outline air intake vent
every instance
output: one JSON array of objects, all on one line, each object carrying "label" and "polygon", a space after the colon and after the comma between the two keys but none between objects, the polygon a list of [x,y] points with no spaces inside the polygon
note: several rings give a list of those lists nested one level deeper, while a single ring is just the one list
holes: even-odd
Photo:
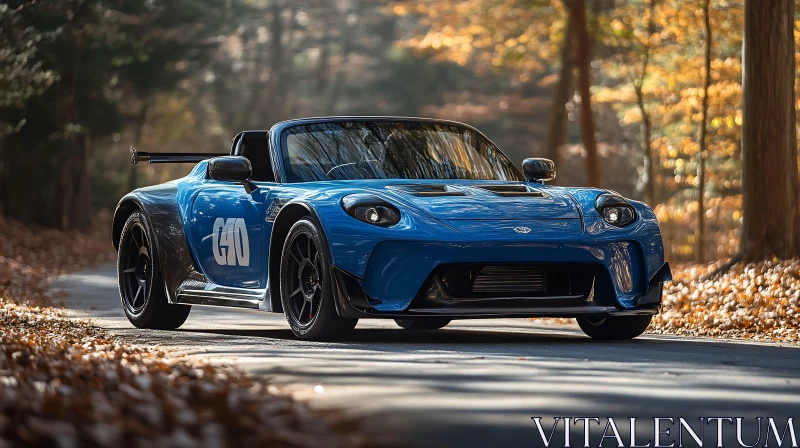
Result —
[{"label": "air intake vent", "polygon": [[514,196],[537,197],[544,197],[543,193],[536,191],[530,191],[527,186],[523,185],[481,185],[483,186],[476,187],[493,193],[500,196]]},{"label": "air intake vent", "polygon": [[483,267],[476,276],[472,286],[472,292],[480,294],[502,293],[515,294],[542,291],[546,290],[546,280],[545,271],[525,266],[513,266],[489,265]]},{"label": "air intake vent", "polygon": [[446,185],[418,185],[400,185],[387,187],[388,189],[415,196],[425,197],[438,196],[464,196],[467,194],[463,191]]}]

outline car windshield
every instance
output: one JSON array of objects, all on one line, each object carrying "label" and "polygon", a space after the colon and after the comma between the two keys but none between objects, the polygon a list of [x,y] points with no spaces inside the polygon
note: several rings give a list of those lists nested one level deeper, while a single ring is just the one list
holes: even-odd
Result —
[{"label": "car windshield", "polygon": [[285,171],[289,182],[365,179],[466,179],[523,181],[522,177],[507,157],[482,135],[465,127],[430,122],[410,121],[353,121],[320,123],[294,126],[284,131],[281,136]]}]

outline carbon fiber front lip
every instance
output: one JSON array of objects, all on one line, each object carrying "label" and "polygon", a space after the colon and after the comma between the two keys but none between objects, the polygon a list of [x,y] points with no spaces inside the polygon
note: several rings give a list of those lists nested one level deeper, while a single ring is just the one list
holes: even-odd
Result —
[{"label": "carbon fiber front lip", "polygon": [[459,316],[476,317],[492,316],[503,317],[510,315],[519,315],[523,317],[573,317],[578,315],[593,314],[607,314],[611,315],[626,314],[656,314],[656,310],[646,310],[624,311],[614,307],[594,306],[583,306],[581,307],[525,307],[505,308],[501,309],[485,307],[464,309],[442,308],[408,309],[404,314],[413,315]]},{"label": "carbon fiber front lip", "polygon": [[[543,317],[560,317],[569,318],[584,315],[595,315],[600,314],[620,316],[627,315],[657,315],[661,307],[657,305],[651,307],[632,310],[624,310],[618,307],[593,305],[589,302],[579,306],[557,307],[537,306],[515,307],[482,307],[478,306],[460,307],[439,307],[411,308],[402,312],[384,312],[375,310],[371,305],[372,300],[361,289],[357,295],[351,295],[345,282],[348,277],[351,281],[357,281],[356,277],[337,267],[333,267],[333,276],[336,304],[340,316],[350,318],[387,318],[392,319],[414,317],[445,317],[455,319],[486,318],[520,318]],[[540,298],[530,300],[540,300]]]},{"label": "carbon fiber front lip", "polygon": [[389,313],[370,311],[358,311],[358,316],[351,317],[376,318],[391,318],[389,319],[416,317],[444,317],[455,319],[500,318],[519,318],[550,317],[571,318],[586,315],[596,315],[600,314],[617,316],[648,315],[654,315],[658,313],[658,309],[621,310],[614,307],[591,306],[583,307],[555,307],[551,308],[537,307],[495,308],[476,308],[464,309],[440,308],[410,309],[401,313]]}]

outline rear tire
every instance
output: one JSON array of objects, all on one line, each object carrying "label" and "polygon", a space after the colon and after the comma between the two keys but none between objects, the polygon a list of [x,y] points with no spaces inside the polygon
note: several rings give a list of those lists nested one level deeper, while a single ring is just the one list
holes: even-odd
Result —
[{"label": "rear tire", "polygon": [[168,303],[158,257],[147,216],[138,211],[131,214],[124,225],[120,239],[117,264],[119,288],[122,306],[128,320],[137,328],[170,330],[179,328],[186,320],[191,310],[191,306]]},{"label": "rear tire", "polygon": [[396,324],[405,330],[434,330],[443,328],[451,322],[451,319],[438,317],[430,317],[426,318],[407,318],[395,319]]},{"label": "rear tire", "polygon": [[652,319],[652,315],[638,315],[636,316],[600,316],[580,317],[576,318],[577,322],[584,333],[593,339],[600,340],[626,340],[636,338],[645,332]]},{"label": "rear tire", "polygon": [[340,317],[336,310],[331,275],[331,266],[329,252],[318,225],[310,217],[298,221],[291,228],[284,243],[280,265],[280,293],[282,306],[287,320],[293,332],[298,338],[308,340],[337,338],[352,331],[359,320]]}]

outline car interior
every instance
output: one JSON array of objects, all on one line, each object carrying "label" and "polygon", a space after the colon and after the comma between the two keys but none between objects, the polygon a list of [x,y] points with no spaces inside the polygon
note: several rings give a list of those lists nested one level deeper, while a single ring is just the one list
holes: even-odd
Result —
[{"label": "car interior", "polygon": [[244,133],[237,144],[234,154],[242,156],[246,158],[251,162],[252,168],[252,180],[263,182],[275,182],[274,172],[273,171],[269,153],[267,132],[258,132],[256,133]]}]

